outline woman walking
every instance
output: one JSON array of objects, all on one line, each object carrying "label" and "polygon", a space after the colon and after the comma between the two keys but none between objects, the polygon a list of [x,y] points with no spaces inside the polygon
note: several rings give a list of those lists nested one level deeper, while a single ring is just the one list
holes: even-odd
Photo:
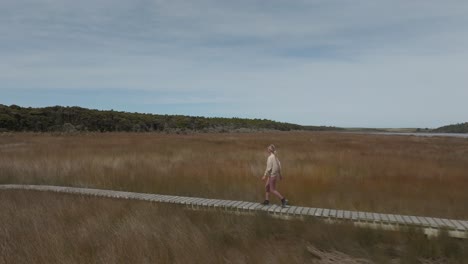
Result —
[{"label": "woman walking", "polygon": [[277,196],[281,201],[282,206],[285,207],[288,202],[285,197],[280,194],[276,189],[276,183],[278,179],[282,181],[281,169],[281,165],[276,155],[276,149],[273,144],[268,146],[267,150],[269,154],[267,161],[267,166],[264,174],[261,180],[266,180],[265,189],[266,193],[265,194],[265,201],[263,202],[264,206],[269,204],[269,196],[270,192]]}]

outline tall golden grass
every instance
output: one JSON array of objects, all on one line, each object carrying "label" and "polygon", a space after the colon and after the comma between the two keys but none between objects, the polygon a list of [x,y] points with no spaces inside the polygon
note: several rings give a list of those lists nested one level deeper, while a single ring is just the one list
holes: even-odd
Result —
[{"label": "tall golden grass", "polygon": [[468,140],[459,138],[368,135],[321,132],[274,132],[246,134],[199,134],[183,135],[120,133],[61,135],[22,133],[4,134],[0,135],[0,183],[48,184],[91,187],[143,192],[253,201],[263,201],[263,183],[260,178],[264,171],[266,160],[266,146],[272,143],[278,147],[283,168],[284,180],[279,183],[279,190],[295,205],[367,211],[468,219]]},{"label": "tall golden grass", "polygon": [[240,216],[218,212],[190,211],[184,210],[180,207],[136,201],[118,200],[49,193],[14,191],[1,191],[0,199],[0,263],[39,263],[195,263],[310,263],[323,264],[340,263],[347,264],[372,263],[466,263],[468,258],[468,242],[464,240],[458,241],[444,236],[428,240],[418,232],[388,232],[356,228],[346,225],[329,225],[313,221],[306,222],[277,220],[263,215]]}]

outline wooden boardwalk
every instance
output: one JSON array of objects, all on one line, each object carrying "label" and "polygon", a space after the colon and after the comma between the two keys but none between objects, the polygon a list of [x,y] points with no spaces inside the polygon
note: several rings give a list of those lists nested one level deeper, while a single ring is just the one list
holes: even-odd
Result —
[{"label": "wooden boardwalk", "polygon": [[287,219],[292,218],[310,219],[311,218],[323,220],[329,223],[342,222],[348,222],[358,226],[364,227],[379,228],[387,230],[398,230],[408,228],[415,228],[420,229],[426,234],[430,236],[438,235],[441,230],[445,230],[449,236],[459,238],[468,238],[468,221],[450,219],[404,215],[386,214],[367,212],[340,210],[294,206],[288,206],[284,208],[277,205],[271,205],[265,206],[257,202],[238,201],[179,196],[129,192],[84,188],[40,185],[19,185],[9,184],[7,185],[0,185],[0,190],[21,190],[42,191],[114,198],[140,200],[180,205],[194,209],[212,209],[230,211],[242,213],[250,213],[261,212],[269,214],[273,216]]}]

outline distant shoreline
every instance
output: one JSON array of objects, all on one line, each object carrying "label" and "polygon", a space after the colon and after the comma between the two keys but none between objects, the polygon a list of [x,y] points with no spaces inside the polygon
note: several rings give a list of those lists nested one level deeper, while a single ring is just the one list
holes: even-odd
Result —
[{"label": "distant shoreline", "polygon": [[405,136],[411,136],[430,137],[449,137],[464,138],[468,138],[468,133],[442,133],[422,132],[376,132],[356,131],[344,131],[339,133],[363,134],[378,135],[387,135],[392,136],[396,135]]}]

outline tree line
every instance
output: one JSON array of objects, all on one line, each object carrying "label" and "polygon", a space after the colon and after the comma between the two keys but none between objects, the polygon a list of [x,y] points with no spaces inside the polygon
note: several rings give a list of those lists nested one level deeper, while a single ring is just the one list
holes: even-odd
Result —
[{"label": "tree line", "polygon": [[468,122],[464,122],[466,123],[461,123],[444,126],[438,128],[433,130],[433,132],[448,133],[468,133]]},{"label": "tree line", "polygon": [[187,131],[210,132],[226,132],[240,130],[250,131],[265,130],[277,130],[281,131],[300,130],[333,130],[333,127],[307,127],[295,124],[279,122],[263,119],[225,118],[176,115],[164,115],[126,112],[110,110],[103,110],[89,109],[75,106],[71,107],[56,106],[39,108],[25,107],[14,105],[9,106],[0,104],[0,131],[22,131],[45,132],[83,132],[87,131],[92,132],[180,132]]}]

